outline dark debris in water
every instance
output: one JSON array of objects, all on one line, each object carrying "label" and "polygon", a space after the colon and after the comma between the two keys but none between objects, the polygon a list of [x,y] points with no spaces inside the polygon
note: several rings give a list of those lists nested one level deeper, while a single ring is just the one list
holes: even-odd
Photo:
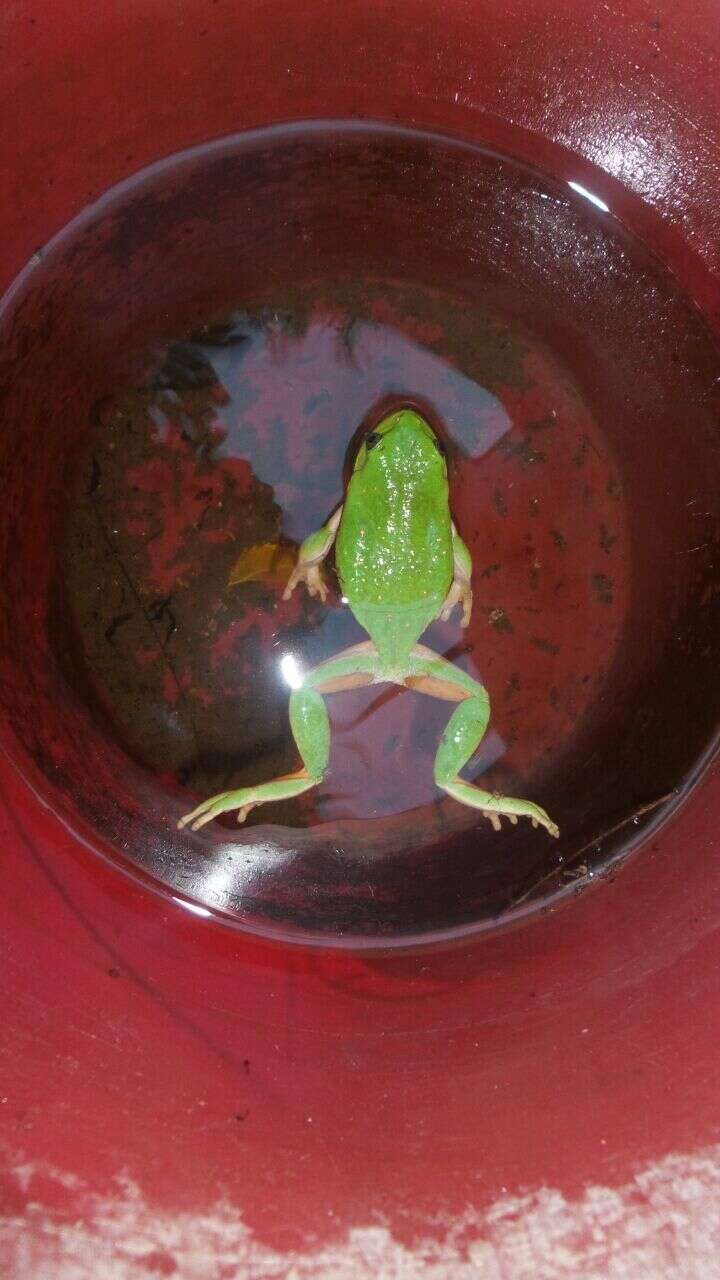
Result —
[{"label": "dark debris in water", "polygon": [[178,392],[209,389],[217,385],[218,379],[211,363],[194,346],[187,343],[175,343],[170,346],[155,381],[157,387]]},{"label": "dark debris in water", "polygon": [[556,656],[559,652],[559,646],[545,638],[534,635],[530,637],[530,643],[537,649],[552,656]]},{"label": "dark debris in water", "polygon": [[510,459],[516,460],[522,468],[526,468],[546,461],[546,454],[541,450],[535,448],[532,444],[529,436],[525,436],[518,440],[508,439],[502,442],[503,453]]},{"label": "dark debris in water", "polygon": [[613,603],[613,585],[612,581],[607,575],[600,573],[596,573],[591,576],[591,581],[595,597],[602,604],[608,606]]},{"label": "dark debris in water", "polygon": [[520,675],[515,671],[509,678],[506,684],[505,691],[505,700],[507,701],[520,691],[521,687]]},{"label": "dark debris in water", "polygon": [[531,432],[545,431],[557,425],[557,418],[553,410],[551,412],[539,418],[527,423],[527,430]]},{"label": "dark debris in water", "polygon": [[488,611],[488,621],[495,631],[502,633],[513,633],[513,625],[504,609],[497,607]]},{"label": "dark debris in water", "polygon": [[617,536],[610,532],[606,525],[602,524],[600,525],[599,539],[602,550],[609,554],[617,541]]}]

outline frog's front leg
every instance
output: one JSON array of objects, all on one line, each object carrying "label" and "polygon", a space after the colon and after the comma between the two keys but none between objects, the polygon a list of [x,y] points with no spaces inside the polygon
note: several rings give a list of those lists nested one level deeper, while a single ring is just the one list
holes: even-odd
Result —
[{"label": "frog's front leg", "polygon": [[268,782],[224,792],[210,798],[182,818],[177,824],[180,829],[188,825],[195,831],[223,813],[238,809],[238,822],[243,822],[252,808],[260,804],[296,796],[316,785],[322,780],[328,765],[330,738],[329,720],[322,696],[372,683],[380,672],[380,661],[374,645],[369,641],[351,647],[306,674],[300,687],[292,691],[289,704],[289,715],[292,732],[303,762],[302,768],[293,774],[285,775]]},{"label": "frog's front leg", "polygon": [[440,610],[439,617],[442,621],[447,621],[455,605],[461,604],[462,608],[461,626],[467,627],[470,621],[473,599],[471,585],[472,563],[469,551],[452,523],[453,573],[453,580],[447,595]]},{"label": "frog's front leg", "polygon": [[305,580],[310,596],[319,596],[323,603],[327,596],[327,586],[323,578],[320,566],[328,554],[334,542],[342,513],[342,504],[334,513],[326,524],[305,539],[299,549],[297,563],[291,574],[282,598],[288,600],[299,583]]},{"label": "frog's front leg", "polygon": [[460,802],[480,810],[497,831],[501,828],[501,816],[506,816],[513,825],[520,816],[528,817],[534,826],[542,825],[554,837],[559,836],[559,829],[542,808],[530,801],[487,792],[457,776],[460,770],[476,750],[486,731],[490,713],[489,697],[484,687],[465,673],[423,646],[416,646],[411,653],[411,671],[404,681],[407,686],[419,692],[458,703],[447,725],[436,755],[434,771],[436,784]]}]

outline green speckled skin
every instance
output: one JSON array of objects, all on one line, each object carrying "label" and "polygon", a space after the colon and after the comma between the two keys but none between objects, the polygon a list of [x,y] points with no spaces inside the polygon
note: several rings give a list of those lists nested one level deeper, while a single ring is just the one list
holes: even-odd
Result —
[{"label": "green speckled skin", "polygon": [[336,565],[343,591],[352,608],[356,603],[392,606],[417,603],[422,597],[445,598],[452,578],[452,528],[449,508],[447,469],[444,456],[440,453],[434,435],[419,416],[411,411],[401,411],[388,418],[372,433],[380,437],[374,448],[361,447],[347,491],[336,543]]},{"label": "green speckled skin", "polygon": [[406,661],[414,644],[439,611],[453,578],[453,545],[446,462],[433,432],[419,414],[404,408],[385,419],[372,434],[377,440],[373,447],[361,446],[347,490],[335,548],[336,567],[344,596],[357,619],[370,636],[387,668],[396,669]]}]

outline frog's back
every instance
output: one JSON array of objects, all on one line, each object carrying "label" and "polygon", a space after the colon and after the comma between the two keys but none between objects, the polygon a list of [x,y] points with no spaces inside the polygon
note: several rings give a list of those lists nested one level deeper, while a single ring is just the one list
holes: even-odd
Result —
[{"label": "frog's back", "polygon": [[344,594],[351,604],[362,603],[392,606],[413,604],[424,598],[445,597],[452,578],[452,538],[447,482],[425,491],[375,483],[375,476],[367,484],[363,472],[353,476],[348,487],[336,544],[336,565]]},{"label": "frog's back", "polygon": [[430,476],[419,467],[413,469],[406,458],[354,472],[348,487],[336,543],[336,565],[343,593],[358,621],[367,630],[388,665],[399,663],[436,615],[452,581],[452,528],[448,500],[447,478],[434,470]]}]

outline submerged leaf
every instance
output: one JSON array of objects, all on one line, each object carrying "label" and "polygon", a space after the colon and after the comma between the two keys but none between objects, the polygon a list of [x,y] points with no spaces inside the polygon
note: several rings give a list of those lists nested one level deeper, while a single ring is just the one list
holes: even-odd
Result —
[{"label": "submerged leaf", "polygon": [[266,542],[254,545],[244,550],[233,566],[228,581],[228,586],[236,586],[249,582],[263,580],[274,585],[284,585],[289,577],[295,565],[297,551],[295,545],[291,543]]}]

